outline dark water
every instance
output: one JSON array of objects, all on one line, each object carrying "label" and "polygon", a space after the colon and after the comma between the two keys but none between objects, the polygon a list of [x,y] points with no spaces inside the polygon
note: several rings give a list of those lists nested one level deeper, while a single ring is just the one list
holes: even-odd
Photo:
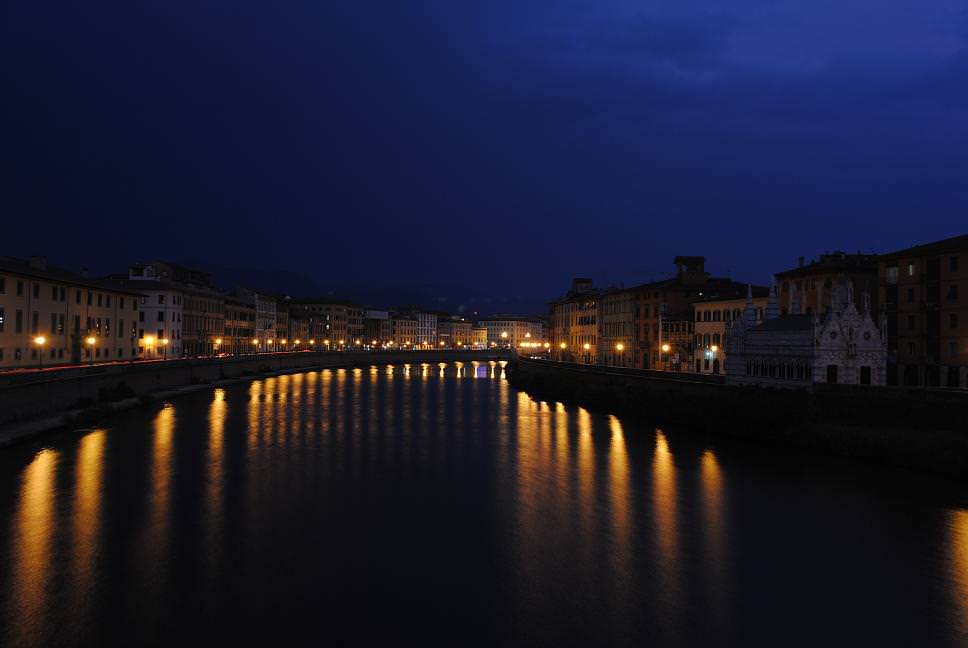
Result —
[{"label": "dark water", "polygon": [[503,381],[499,364],[466,364],[327,371],[269,379],[180,398],[175,403],[121,414],[106,429],[68,433],[0,453],[0,646],[226,644],[311,645],[431,643],[453,645],[964,645],[968,638],[968,508],[961,488],[915,475],[662,431],[554,403],[535,402]]}]

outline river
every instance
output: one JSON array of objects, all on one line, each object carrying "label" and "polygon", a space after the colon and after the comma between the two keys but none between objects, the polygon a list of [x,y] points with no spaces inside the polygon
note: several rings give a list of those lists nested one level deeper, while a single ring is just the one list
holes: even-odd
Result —
[{"label": "river", "polygon": [[261,379],[118,414],[102,428],[68,431],[0,451],[0,646],[161,645],[260,641],[267,645],[425,644],[468,645],[840,645],[955,646],[968,644],[968,494],[963,486],[924,475],[657,428],[554,402],[536,402],[503,380],[501,363],[450,363],[328,370]]}]

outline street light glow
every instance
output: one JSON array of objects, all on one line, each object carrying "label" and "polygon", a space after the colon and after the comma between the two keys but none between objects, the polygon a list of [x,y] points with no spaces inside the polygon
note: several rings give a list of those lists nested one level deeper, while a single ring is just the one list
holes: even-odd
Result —
[{"label": "street light glow", "polygon": [[34,337],[33,342],[39,346],[43,346],[46,342],[47,341],[45,337],[41,335]]},{"label": "street light glow", "polygon": [[617,343],[616,346],[616,350],[620,351],[620,352],[624,350],[624,344],[622,343]]},{"label": "street light glow", "polygon": [[670,345],[666,344],[663,344],[661,348],[662,351],[665,352],[669,352],[670,348],[671,348]]},{"label": "street light glow", "polygon": [[568,345],[564,342],[560,343],[560,349],[565,349],[567,346]]},{"label": "street light glow", "polygon": [[94,336],[90,336],[85,339],[86,344],[90,346],[94,346],[96,343],[96,339]]},{"label": "street light glow", "polygon": [[714,353],[718,351],[719,347],[716,345],[712,345],[711,347],[711,351]]}]

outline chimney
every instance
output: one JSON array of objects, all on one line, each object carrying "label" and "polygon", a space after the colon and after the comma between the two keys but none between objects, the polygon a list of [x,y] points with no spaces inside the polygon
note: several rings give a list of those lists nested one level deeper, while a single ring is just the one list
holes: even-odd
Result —
[{"label": "chimney", "polygon": [[40,256],[32,256],[29,262],[30,267],[36,269],[41,270],[45,270],[47,266],[47,262],[46,257]]},{"label": "chimney", "polygon": [[804,265],[804,256],[799,256],[798,260],[798,264],[801,269]]}]

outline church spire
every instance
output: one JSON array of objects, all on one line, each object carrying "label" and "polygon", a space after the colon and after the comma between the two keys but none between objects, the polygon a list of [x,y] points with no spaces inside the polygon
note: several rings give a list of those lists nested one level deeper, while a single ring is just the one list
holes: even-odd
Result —
[{"label": "church spire", "polygon": [[747,298],[743,318],[747,327],[752,327],[756,325],[756,313],[753,301],[751,284],[748,284]]},{"label": "church spire", "polygon": [[777,286],[775,277],[774,276],[770,289],[767,306],[764,318],[765,320],[775,319],[779,314],[777,292]]}]

